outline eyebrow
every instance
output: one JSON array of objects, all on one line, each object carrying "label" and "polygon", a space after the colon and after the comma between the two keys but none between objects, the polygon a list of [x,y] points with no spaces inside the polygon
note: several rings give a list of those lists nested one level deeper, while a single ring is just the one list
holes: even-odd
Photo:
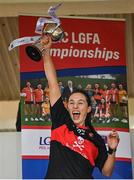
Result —
[{"label": "eyebrow", "polygon": [[[83,99],[79,99],[78,101],[87,102]],[[76,100],[70,99],[69,102],[72,101],[72,102]]]}]

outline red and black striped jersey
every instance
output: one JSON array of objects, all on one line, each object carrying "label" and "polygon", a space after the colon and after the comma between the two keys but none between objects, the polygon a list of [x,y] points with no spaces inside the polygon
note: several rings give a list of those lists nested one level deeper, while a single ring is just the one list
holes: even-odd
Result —
[{"label": "red and black striped jersey", "polygon": [[[46,179],[82,179],[91,179],[92,177],[92,173],[95,166],[96,166],[101,170],[107,158],[107,152],[105,144],[103,139],[92,128],[92,133],[90,130],[89,136],[91,136],[91,138],[87,138],[86,136],[79,135],[79,133],[76,133],[74,129],[72,128],[71,127],[72,121],[69,114],[67,110],[64,106],[62,100],[62,98],[59,98],[59,99],[54,105],[51,109],[52,127],[51,138],[50,155],[48,169],[46,176]],[[89,129],[91,127],[78,127],[78,131],[86,130],[85,131]]]}]

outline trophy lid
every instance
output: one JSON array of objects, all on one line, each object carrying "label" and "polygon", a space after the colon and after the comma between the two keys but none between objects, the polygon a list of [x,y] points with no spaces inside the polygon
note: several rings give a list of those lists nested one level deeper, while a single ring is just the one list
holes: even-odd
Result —
[{"label": "trophy lid", "polygon": [[49,23],[51,24],[46,24],[46,25],[43,29],[42,35],[43,34],[49,34],[54,42],[59,41],[64,37],[64,32],[62,28],[60,27],[62,26],[57,26],[57,24],[55,23]]}]

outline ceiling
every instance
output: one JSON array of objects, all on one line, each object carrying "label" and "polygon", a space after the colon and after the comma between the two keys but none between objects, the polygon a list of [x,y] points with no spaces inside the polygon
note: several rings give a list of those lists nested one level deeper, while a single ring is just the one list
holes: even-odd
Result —
[{"label": "ceiling", "polygon": [[[22,14],[43,15],[47,15],[47,11],[50,6],[60,1],[52,0],[44,0],[46,1],[41,0],[37,2],[36,0],[0,0],[0,39],[1,43],[0,54],[0,100],[19,100],[19,89],[20,85],[19,78],[19,57],[17,48],[10,52],[8,50],[8,46],[11,41],[19,37],[18,28],[18,15]],[[88,16],[111,17],[116,17],[118,18],[127,16],[125,14],[134,12],[134,0],[89,0],[85,1],[75,0],[62,0],[63,4],[61,8],[58,8],[57,15],[62,16],[78,15],[81,16]],[[117,15],[111,15],[115,13]]]},{"label": "ceiling", "polygon": [[46,15],[47,11],[50,6],[55,4],[58,2],[63,2],[63,4],[61,8],[57,11],[57,15],[63,15],[61,16],[68,15],[74,15],[79,14],[83,15],[90,14],[105,14],[118,13],[116,14],[123,13],[133,13],[134,11],[134,0],[61,0],[63,1],[55,0],[8,0],[0,0],[0,16],[2,17],[17,16],[20,14],[41,14]]}]

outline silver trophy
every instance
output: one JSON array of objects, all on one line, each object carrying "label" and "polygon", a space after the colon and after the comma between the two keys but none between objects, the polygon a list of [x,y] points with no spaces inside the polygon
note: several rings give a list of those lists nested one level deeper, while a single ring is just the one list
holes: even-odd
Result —
[{"label": "silver trophy", "polygon": [[55,43],[61,41],[64,36],[64,32],[61,26],[60,20],[59,19],[56,15],[55,13],[58,7],[62,5],[60,4],[57,5],[52,7],[51,6],[48,10],[48,12],[51,17],[51,19],[40,17],[37,21],[35,31],[38,34],[40,34],[40,36],[25,37],[17,39],[12,42],[9,47],[9,50],[11,50],[16,47],[22,45],[26,44],[30,44],[25,48],[26,52],[26,53],[30,58],[31,59],[35,61],[40,61],[42,57],[42,53],[44,50],[42,47],[41,42],[40,44],[41,38],[45,35],[49,35],[51,38],[53,43]]},{"label": "silver trophy", "polygon": [[[49,35],[51,37],[52,41],[53,42],[57,42],[61,41],[64,36],[64,32],[62,28],[60,27],[62,26],[57,26],[57,24],[55,23],[49,23],[51,24],[46,24],[43,28],[42,32],[42,36],[45,35]],[[45,50],[41,48],[43,47],[42,46],[39,39],[38,41],[29,46],[27,46],[25,50],[26,50],[27,55],[33,60],[36,61],[40,61],[42,57],[42,52]]]}]

